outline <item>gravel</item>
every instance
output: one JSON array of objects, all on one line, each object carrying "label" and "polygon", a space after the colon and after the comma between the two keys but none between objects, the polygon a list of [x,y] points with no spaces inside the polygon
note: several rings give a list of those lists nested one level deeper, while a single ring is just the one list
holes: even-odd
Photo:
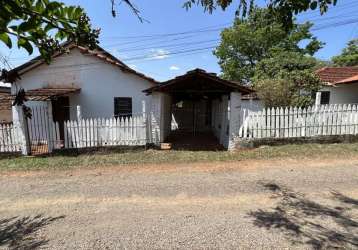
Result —
[{"label": "gravel", "polygon": [[314,249],[341,248],[358,250],[358,159],[328,159],[319,161],[300,160],[245,161],[228,163],[148,165],[47,172],[14,172],[0,175],[0,249],[27,249],[31,248],[50,249]]}]

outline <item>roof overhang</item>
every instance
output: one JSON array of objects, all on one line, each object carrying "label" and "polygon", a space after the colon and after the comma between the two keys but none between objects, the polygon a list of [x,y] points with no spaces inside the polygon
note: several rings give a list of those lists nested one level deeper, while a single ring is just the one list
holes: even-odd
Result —
[{"label": "roof overhang", "polygon": [[208,73],[200,69],[195,69],[197,70],[190,71],[184,75],[183,75],[162,83],[154,87],[144,90],[145,93],[150,94],[154,92],[161,92],[175,94],[194,94],[198,93],[207,94],[218,94],[222,93],[223,94],[233,92],[240,92],[243,94],[249,94],[254,92],[251,88],[244,86],[237,82],[225,80],[219,77],[214,74]]},{"label": "roof overhang", "polygon": [[78,93],[82,90],[80,88],[70,87],[64,88],[66,87],[59,87],[57,88],[43,88],[28,90],[26,92],[26,99],[29,101],[46,101],[55,99],[59,97],[67,96]]},{"label": "roof overhang", "polygon": [[[68,96],[74,94],[79,93],[81,89],[80,88],[70,87],[66,88],[62,87],[64,88],[41,88],[37,89],[29,90],[25,92],[27,102],[28,101],[47,101],[54,100],[60,97]],[[12,95],[8,93],[9,94],[1,94],[0,97],[0,110],[7,110],[11,109],[12,104],[15,99],[15,95]]]}]

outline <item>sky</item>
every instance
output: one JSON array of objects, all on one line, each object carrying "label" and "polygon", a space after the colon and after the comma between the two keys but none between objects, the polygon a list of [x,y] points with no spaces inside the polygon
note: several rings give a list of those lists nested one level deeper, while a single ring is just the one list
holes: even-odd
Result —
[{"label": "sky", "polygon": [[[123,61],[132,68],[156,79],[162,81],[175,77],[195,68],[202,68],[209,72],[221,73],[217,58],[212,53],[213,49],[219,42],[221,29],[231,26],[234,19],[238,1],[236,0],[226,11],[216,10],[213,14],[205,13],[202,8],[196,6],[188,10],[182,7],[185,0],[172,0],[168,1],[160,0],[133,0],[147,22],[141,23],[125,4],[116,4],[117,18],[112,18],[110,0],[63,0],[66,4],[82,6],[88,14],[95,28],[101,28],[100,45],[102,47]],[[316,11],[309,11],[298,16],[298,22],[310,21],[314,23],[313,34],[327,44],[315,56],[320,59],[328,60],[333,56],[339,54],[349,40],[358,37],[358,2],[354,0],[338,0],[337,6],[331,7],[328,13],[322,16]],[[22,49],[13,48],[11,50],[0,44],[0,54],[6,58],[12,67],[16,67],[37,55],[36,53],[30,56]],[[260,5],[264,4],[264,0],[257,0]]]}]

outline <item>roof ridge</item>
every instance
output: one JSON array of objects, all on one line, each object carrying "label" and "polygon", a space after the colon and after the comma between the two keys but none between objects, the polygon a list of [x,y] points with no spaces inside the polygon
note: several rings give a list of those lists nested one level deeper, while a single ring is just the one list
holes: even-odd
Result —
[{"label": "roof ridge", "polygon": [[[61,45],[64,49],[69,49],[78,48],[81,52],[85,51],[91,54],[89,55],[95,56],[100,59],[107,62],[117,66],[123,70],[134,74],[138,76],[154,83],[159,84],[155,79],[137,71],[131,68],[119,59],[98,45],[97,48],[101,51],[106,55],[104,55],[88,48],[88,47],[77,45],[73,42],[66,42]],[[45,63],[45,60],[40,56],[38,56],[28,61],[9,71],[7,79],[0,79],[0,80],[4,80],[9,82],[13,82],[19,74],[18,72],[34,65],[39,62],[39,63],[36,67],[41,65]],[[60,51],[55,53],[52,57],[53,58],[60,56],[62,56],[65,52]],[[29,69],[30,70],[33,68]]]}]

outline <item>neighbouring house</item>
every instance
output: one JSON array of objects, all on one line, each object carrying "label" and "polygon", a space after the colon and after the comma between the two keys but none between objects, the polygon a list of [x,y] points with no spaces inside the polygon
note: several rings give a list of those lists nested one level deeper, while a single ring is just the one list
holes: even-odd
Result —
[{"label": "neighbouring house", "polygon": [[[316,94],[316,98],[320,98],[320,99],[315,101],[321,105],[330,104],[358,104],[358,67],[324,67],[324,68],[317,70],[316,73],[320,78],[323,84],[323,86],[319,92],[320,93],[319,97]],[[251,93],[250,95],[243,96],[242,107],[253,111],[262,110],[264,107],[262,103],[255,93]]]},{"label": "neighbouring house", "polygon": [[10,123],[12,120],[12,108],[11,95],[11,91],[10,87],[6,87],[0,86],[0,124],[5,123]]},{"label": "neighbouring house", "polygon": [[358,67],[324,67],[316,72],[325,86],[320,90],[321,96],[321,101],[318,100],[320,104],[354,104],[358,103]]}]

